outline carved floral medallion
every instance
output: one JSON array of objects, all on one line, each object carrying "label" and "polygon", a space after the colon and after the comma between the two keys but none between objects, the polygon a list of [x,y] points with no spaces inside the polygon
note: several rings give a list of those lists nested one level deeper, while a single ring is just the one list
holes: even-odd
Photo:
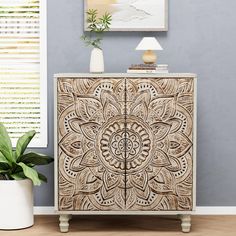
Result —
[{"label": "carved floral medallion", "polygon": [[193,78],[141,78],[108,78],[77,78],[72,79],[60,78],[58,82],[58,129],[59,181],[59,210],[66,210],[192,210],[192,180],[193,100]]}]

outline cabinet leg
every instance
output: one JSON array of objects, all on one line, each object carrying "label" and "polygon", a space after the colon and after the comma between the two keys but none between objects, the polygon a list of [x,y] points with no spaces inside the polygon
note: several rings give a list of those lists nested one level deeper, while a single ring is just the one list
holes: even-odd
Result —
[{"label": "cabinet leg", "polygon": [[190,232],[191,226],[191,215],[181,215],[181,222],[182,232],[186,233]]},{"label": "cabinet leg", "polygon": [[71,215],[60,215],[59,219],[60,223],[59,222],[60,231],[64,233],[68,232],[69,230],[69,220],[71,219]]}]

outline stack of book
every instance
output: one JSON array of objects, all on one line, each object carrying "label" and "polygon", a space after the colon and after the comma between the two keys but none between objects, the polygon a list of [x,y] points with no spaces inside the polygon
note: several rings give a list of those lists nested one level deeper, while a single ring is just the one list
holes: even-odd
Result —
[{"label": "stack of book", "polygon": [[155,64],[133,64],[128,68],[127,73],[168,73],[168,65],[164,64],[157,64],[159,65]]}]

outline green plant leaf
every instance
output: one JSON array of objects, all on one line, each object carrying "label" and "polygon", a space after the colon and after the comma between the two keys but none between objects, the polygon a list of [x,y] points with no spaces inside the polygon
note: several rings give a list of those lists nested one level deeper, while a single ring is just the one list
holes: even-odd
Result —
[{"label": "green plant leaf", "polygon": [[37,131],[31,130],[33,131],[30,131],[26,133],[18,139],[16,149],[16,157],[18,160],[18,157],[22,155],[26,149],[28,145],[34,136],[35,136],[36,132]]},{"label": "green plant leaf", "polygon": [[7,174],[9,172],[6,170],[0,170],[0,174]]},{"label": "green plant leaf", "polygon": [[15,180],[20,180],[28,178],[23,174],[25,173],[22,172],[18,172],[20,173],[11,174],[10,177]]},{"label": "green plant leaf", "polygon": [[106,12],[102,17],[98,18],[98,13],[96,9],[88,9],[86,13],[87,13],[87,18],[86,20],[88,24],[87,23],[87,28],[90,32],[90,36],[89,37],[85,36],[85,35],[81,37],[81,41],[82,40],[85,42],[86,46],[92,46],[96,48],[100,48],[101,50],[101,42],[102,38],[98,40],[95,38],[98,38],[98,35],[100,35],[106,31],[109,31],[112,19],[112,15]]},{"label": "green plant leaf", "polygon": [[0,162],[0,174],[6,174],[6,176],[9,172],[11,167],[10,168],[10,164],[9,166],[8,164],[4,162]]},{"label": "green plant leaf", "polygon": [[42,181],[47,183],[47,177],[42,174],[38,172],[39,179]]},{"label": "green plant leaf", "polygon": [[4,125],[2,124],[4,123],[0,123],[0,136],[1,134],[4,139],[5,139],[6,145],[7,143],[8,148],[12,150],[12,144],[8,133]]},{"label": "green plant leaf", "polygon": [[0,123],[0,175],[7,179],[23,179],[28,178],[32,180],[35,185],[40,185],[41,181],[46,181],[46,177],[40,174],[40,178],[37,172],[33,167],[36,165],[45,165],[51,163],[53,160],[53,158],[41,154],[35,153],[24,154],[25,151],[28,145],[34,136],[36,132],[34,131],[30,131],[26,133],[18,139],[16,150],[12,151],[12,144],[10,138],[6,129],[2,123]]},{"label": "green plant leaf", "polygon": [[5,173],[9,171],[10,167],[10,165],[8,163],[4,162],[0,162],[0,173],[4,173],[3,172]]},{"label": "green plant leaf", "polygon": [[10,149],[9,148],[7,144],[6,143],[5,139],[1,134],[0,136],[0,151],[5,158],[9,163],[13,163],[15,161],[12,154],[12,150]]},{"label": "green plant leaf", "polygon": [[19,157],[19,161],[24,163],[28,165],[28,164],[41,165],[46,165],[54,161],[54,159],[46,155],[41,154],[32,152],[25,154]]},{"label": "green plant leaf", "polygon": [[2,153],[0,151],[0,162],[7,163],[8,163],[8,161]]},{"label": "green plant leaf", "polygon": [[16,164],[18,164],[18,165],[22,167],[24,175],[28,178],[31,179],[34,185],[40,185],[41,183],[41,182],[38,175],[37,171],[32,168],[21,162]]},{"label": "green plant leaf", "polygon": [[5,158],[11,163],[15,161],[12,154],[12,146],[10,138],[6,129],[2,123],[0,123],[0,151]]}]

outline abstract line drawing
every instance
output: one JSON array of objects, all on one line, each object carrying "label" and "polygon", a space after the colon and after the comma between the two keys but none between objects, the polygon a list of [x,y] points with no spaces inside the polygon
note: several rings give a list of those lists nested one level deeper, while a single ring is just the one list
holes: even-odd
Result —
[{"label": "abstract line drawing", "polygon": [[[168,27],[167,25],[168,13],[167,4],[168,6],[168,0],[85,0],[84,2],[85,18],[86,16],[86,11],[89,9],[96,9],[99,17],[106,13],[110,13],[112,16],[112,23],[110,29],[112,31],[166,31]],[[86,19],[85,20],[85,29],[87,28]]]}]

